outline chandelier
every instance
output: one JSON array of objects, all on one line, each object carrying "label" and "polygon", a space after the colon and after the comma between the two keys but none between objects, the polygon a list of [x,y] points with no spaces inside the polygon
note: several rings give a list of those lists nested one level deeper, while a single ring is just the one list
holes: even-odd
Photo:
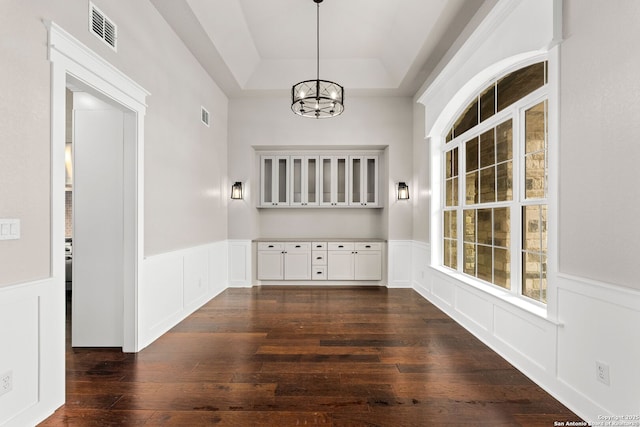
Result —
[{"label": "chandelier", "polygon": [[320,80],[319,75],[319,9],[320,3],[324,0],[313,0],[317,5],[317,75],[315,80],[308,80],[297,83],[292,88],[291,96],[292,100],[291,105],[292,112],[302,116],[319,119],[333,117],[339,115],[343,112],[344,108],[343,102],[344,98],[344,90],[342,86],[334,82],[325,80]]}]

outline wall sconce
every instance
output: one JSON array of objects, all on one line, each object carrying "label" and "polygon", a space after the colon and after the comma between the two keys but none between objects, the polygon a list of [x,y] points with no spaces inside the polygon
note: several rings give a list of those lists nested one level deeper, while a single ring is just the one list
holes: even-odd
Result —
[{"label": "wall sconce", "polygon": [[399,182],[397,188],[397,199],[400,200],[408,200],[409,198],[409,190],[408,185],[404,182]]},{"label": "wall sconce", "polygon": [[231,194],[231,199],[243,199],[242,187],[242,183],[240,182],[236,182],[232,185]]}]

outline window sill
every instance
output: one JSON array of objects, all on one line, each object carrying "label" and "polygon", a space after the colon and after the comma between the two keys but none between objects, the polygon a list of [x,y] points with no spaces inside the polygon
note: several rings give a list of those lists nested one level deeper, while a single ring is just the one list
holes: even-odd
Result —
[{"label": "window sill", "polygon": [[438,266],[431,266],[432,269],[446,276],[496,298],[550,323],[560,327],[561,324],[549,318],[547,311],[547,307],[527,300],[526,297],[519,296],[500,288],[477,281],[467,276],[444,267]]}]

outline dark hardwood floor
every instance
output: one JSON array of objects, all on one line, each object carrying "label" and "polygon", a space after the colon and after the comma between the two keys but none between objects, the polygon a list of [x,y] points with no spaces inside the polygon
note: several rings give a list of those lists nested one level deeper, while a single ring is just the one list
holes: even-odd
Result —
[{"label": "dark hardwood floor", "polygon": [[118,349],[72,349],[68,344],[66,404],[44,422],[41,426],[207,426],[461,426],[553,426],[555,422],[580,419],[465,330],[412,290],[376,288],[263,287],[250,289],[228,289],[138,354],[124,354]]}]

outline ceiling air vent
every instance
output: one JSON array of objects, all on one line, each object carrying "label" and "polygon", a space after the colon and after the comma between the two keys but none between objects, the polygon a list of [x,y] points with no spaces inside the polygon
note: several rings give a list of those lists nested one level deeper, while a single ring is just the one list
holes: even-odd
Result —
[{"label": "ceiling air vent", "polygon": [[89,31],[108,45],[115,51],[117,50],[117,27],[103,12],[90,2],[89,17]]},{"label": "ceiling air vent", "polygon": [[210,115],[208,111],[203,107],[201,107],[201,119],[202,123],[206,125],[208,127],[210,126],[209,119],[210,119]]}]

